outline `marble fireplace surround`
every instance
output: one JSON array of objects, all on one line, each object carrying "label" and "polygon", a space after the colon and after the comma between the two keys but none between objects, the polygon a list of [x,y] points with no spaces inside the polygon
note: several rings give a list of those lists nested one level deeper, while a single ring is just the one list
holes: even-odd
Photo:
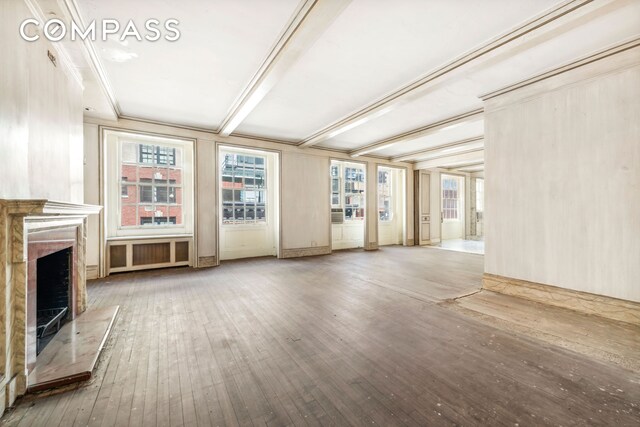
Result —
[{"label": "marble fireplace surround", "polygon": [[[0,413],[26,392],[29,367],[35,357],[33,345],[28,317],[28,298],[29,280],[33,288],[34,278],[29,276],[38,257],[66,248],[72,248],[73,254],[72,272],[74,300],[71,308],[72,316],[78,315],[85,311],[87,303],[86,288],[86,249],[87,219],[89,215],[97,214],[102,210],[100,206],[67,203],[44,200],[0,200],[0,283],[4,283],[4,292],[0,292],[0,377]],[[29,299],[33,306],[33,298]]]}]

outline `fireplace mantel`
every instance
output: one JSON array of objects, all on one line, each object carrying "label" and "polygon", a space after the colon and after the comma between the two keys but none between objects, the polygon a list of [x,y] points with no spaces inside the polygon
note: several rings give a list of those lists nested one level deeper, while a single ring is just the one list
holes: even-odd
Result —
[{"label": "fireplace mantel", "polygon": [[7,214],[12,215],[37,216],[58,215],[90,215],[99,214],[102,208],[101,206],[69,203],[65,202],[61,202],[44,199],[0,199],[0,205],[3,205],[7,210]]}]

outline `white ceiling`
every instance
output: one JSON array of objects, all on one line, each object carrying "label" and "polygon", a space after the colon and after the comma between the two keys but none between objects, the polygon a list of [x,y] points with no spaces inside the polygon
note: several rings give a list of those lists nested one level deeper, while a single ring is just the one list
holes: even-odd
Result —
[{"label": "white ceiling", "polygon": [[[325,20],[323,28],[314,28],[317,37],[307,37],[303,50],[280,71],[238,127],[234,133],[300,142],[388,95],[447,64],[567,1],[549,0],[317,0],[321,2],[345,2],[335,18]],[[152,2],[125,0],[75,0],[84,20],[115,18],[125,22],[132,17],[141,28],[147,18],[177,18],[182,36],[178,42],[97,42],[93,44],[118,104],[121,115],[218,130],[250,82],[302,6],[299,0],[156,0]],[[320,140],[317,146],[349,152],[482,107],[480,96],[640,34],[640,0],[599,0],[579,8],[444,75],[432,83],[411,91],[376,114],[369,114]],[[395,157],[483,135],[482,119],[376,149],[375,156]],[[86,102],[96,104],[90,115],[104,115],[105,102],[98,97],[89,78]],[[133,57],[125,62],[114,61],[114,53]],[[430,152],[428,159],[453,151],[443,148],[441,154]],[[291,43],[299,50],[294,32]],[[480,140],[472,148],[482,148]]]},{"label": "white ceiling", "polygon": [[[156,18],[163,21],[172,17],[180,21],[181,39],[177,42],[160,41],[154,42],[130,40],[126,47],[117,41],[96,42],[95,47],[107,72],[123,115],[216,129],[225,116],[230,106],[242,91],[258,68],[297,6],[299,0],[277,0],[273,1],[255,0],[155,0],[150,2],[135,0],[77,0],[78,5],[85,22],[95,19],[114,18],[124,23],[131,18],[142,31],[147,18]],[[113,61],[115,50],[137,55],[126,63]]]}]

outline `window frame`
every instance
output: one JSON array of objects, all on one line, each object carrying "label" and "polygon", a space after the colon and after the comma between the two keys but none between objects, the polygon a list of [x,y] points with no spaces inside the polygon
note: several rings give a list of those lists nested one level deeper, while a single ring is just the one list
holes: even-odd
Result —
[{"label": "window frame", "polygon": [[[329,173],[331,190],[330,201],[332,209],[343,209],[344,223],[354,223],[366,220],[367,213],[366,210],[366,192],[367,172],[366,165],[359,163],[349,162],[338,160],[333,160],[330,165]],[[348,203],[348,195],[356,195],[361,200],[361,204]],[[334,183],[338,183],[339,189],[339,204],[334,204],[334,196],[338,194],[333,188]],[[360,171],[352,177],[347,176],[349,170]],[[347,214],[347,209],[352,209],[352,215],[348,217]],[[346,190],[350,183],[354,184],[352,189]],[[337,166],[338,174],[336,177],[333,172]],[[357,211],[361,211],[363,216],[357,216]],[[358,191],[352,191],[355,187],[359,187]],[[353,215],[354,208],[356,211],[356,216]]]},{"label": "window frame", "polygon": [[[102,128],[102,137],[104,158],[103,187],[105,199],[105,235],[107,239],[132,237],[193,236],[195,206],[194,199],[194,140],[183,138],[175,138],[111,128]],[[140,207],[152,208],[156,206],[166,209],[165,218],[177,217],[171,208],[181,206],[182,224],[143,225],[139,212]],[[175,164],[178,156],[174,154],[174,161],[167,161],[174,164],[162,165],[141,162],[142,146],[167,147],[174,153],[181,150],[181,164]],[[136,181],[122,179],[122,164],[136,165],[145,168],[157,168],[167,171],[166,181],[155,184],[153,178],[148,182],[140,181],[138,168],[136,172]],[[152,197],[152,202],[142,202],[142,188],[146,186],[153,188],[166,187],[168,196],[172,190],[168,187],[174,188],[175,198],[181,190],[181,203],[172,202],[158,202]],[[122,209],[124,205],[136,207],[136,225],[122,225]],[[131,161],[123,162],[123,147],[128,143],[137,144],[135,151],[135,164]],[[123,200],[131,199],[129,195],[125,197],[123,193],[123,186],[135,188],[137,200],[123,203]],[[179,182],[171,182],[169,171],[181,170]],[[145,150],[147,154],[152,150],[154,162],[158,149]],[[116,186],[113,180],[118,180]]]}]

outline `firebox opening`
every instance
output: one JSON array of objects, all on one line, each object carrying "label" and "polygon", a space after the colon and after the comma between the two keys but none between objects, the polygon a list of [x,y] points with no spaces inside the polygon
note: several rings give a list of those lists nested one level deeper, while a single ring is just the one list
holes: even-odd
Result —
[{"label": "firebox opening", "polygon": [[40,353],[56,334],[69,317],[72,249],[68,248],[37,259],[37,349],[36,354]]}]

